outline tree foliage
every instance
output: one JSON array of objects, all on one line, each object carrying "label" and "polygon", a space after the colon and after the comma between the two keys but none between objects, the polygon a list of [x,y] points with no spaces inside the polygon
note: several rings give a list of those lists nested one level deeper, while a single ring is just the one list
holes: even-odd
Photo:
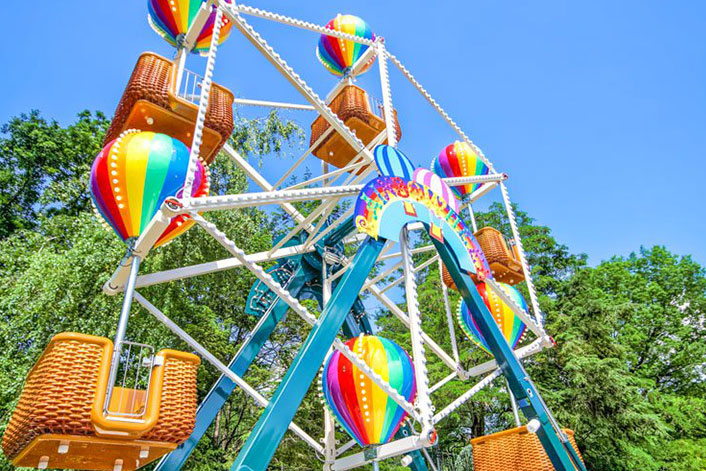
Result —
[{"label": "tree foliage", "polygon": [[47,121],[35,109],[27,115],[23,114],[12,119],[0,129],[0,182],[0,238],[4,238],[17,229],[31,229],[36,227],[39,215],[74,214],[87,209],[90,203],[87,190],[88,173],[94,157],[100,150],[103,136],[110,123],[102,113],[81,112],[77,121],[66,127],[62,127],[55,121]]}]

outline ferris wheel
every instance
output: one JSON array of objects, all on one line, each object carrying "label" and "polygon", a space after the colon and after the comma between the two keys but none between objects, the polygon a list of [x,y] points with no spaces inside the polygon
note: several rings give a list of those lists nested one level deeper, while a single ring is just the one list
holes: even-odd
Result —
[{"label": "ferris wheel", "polygon": [[[500,172],[364,21],[354,15],[339,15],[323,26],[225,0],[148,0],[149,24],[177,50],[173,60],[148,52],[139,57],[92,170],[90,188],[98,215],[127,245],[127,253],[104,288],[106,295],[125,295],[115,340],[74,333],[57,334],[28,376],[20,401],[3,439],[3,452],[17,467],[134,470],[160,458],[157,470],[180,470],[236,387],[262,407],[262,414],[230,469],[265,471],[287,429],[315,450],[325,470],[348,470],[394,458],[415,471],[437,469],[427,450],[438,442],[436,426],[485,387],[504,376],[511,396],[517,428],[473,440],[475,470],[529,469],[586,470],[570,433],[560,428],[520,361],[553,346],[542,316],[507,189],[507,174]],[[151,303],[139,289],[227,270],[248,270],[257,278],[244,309],[258,320],[236,356],[227,365]],[[233,104],[304,110],[312,113],[310,146],[272,182],[227,143],[233,131]],[[236,98],[230,90],[212,81],[221,45],[235,31],[243,35],[302,96],[306,104]],[[454,143],[439,143],[440,152],[426,169],[412,163],[421,157],[398,146],[403,132],[397,117],[388,69],[396,68],[458,136]],[[312,32],[320,64],[339,79],[322,99],[247,21],[252,16]],[[243,377],[288,310],[311,328],[273,396],[265,397]],[[215,226],[206,213],[279,206],[294,226],[267,251],[247,254],[228,234],[232,228]],[[140,273],[140,263],[155,250],[196,225],[226,249],[229,258],[152,273]],[[133,299],[189,346],[194,353],[163,350],[125,340]],[[417,273],[438,263],[448,329],[431,332],[423,328],[417,290]],[[209,195],[209,165],[217,158],[231,159],[259,190],[240,194]],[[366,294],[380,304],[410,333],[410,351],[376,333],[360,296]],[[325,405],[320,413],[325,436],[316,439],[292,420],[312,383],[319,383]],[[501,195],[512,233],[477,225],[472,207],[493,192]],[[212,364],[222,375],[197,407],[196,374],[201,360]],[[445,407],[436,407],[434,393],[452,380],[468,382],[468,389]],[[488,353],[488,360],[467,368],[460,361],[459,349],[476,347]],[[354,81],[365,72],[379,74],[379,102]],[[426,359],[433,355],[448,369],[446,377],[432,384]],[[189,52],[207,56],[203,76],[185,69]],[[304,165],[313,164],[322,170],[293,185],[285,182]],[[317,316],[301,303],[314,298],[322,310]],[[457,290],[462,302],[452,307],[448,290]],[[415,266],[414,255],[429,252],[430,258]],[[309,213],[296,209],[299,202],[313,203]],[[412,246],[415,232],[430,243]],[[390,294],[394,288],[404,292],[403,304]],[[526,284],[529,303],[514,285]],[[400,278],[386,282],[401,269]]]}]

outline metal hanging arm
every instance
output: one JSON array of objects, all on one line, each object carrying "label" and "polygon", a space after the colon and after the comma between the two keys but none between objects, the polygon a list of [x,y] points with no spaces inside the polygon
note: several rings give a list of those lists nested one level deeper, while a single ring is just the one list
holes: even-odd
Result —
[{"label": "metal hanging arm", "polygon": [[443,275],[443,263],[439,256],[438,265],[440,281],[444,303],[444,308],[447,320],[452,351],[453,356],[456,363],[459,363],[459,356],[453,316],[451,309],[447,286],[444,282]]},{"label": "metal hanging arm", "polygon": [[132,262],[126,287],[117,329],[113,344],[113,351],[108,382],[108,388],[106,394],[104,405],[104,413],[107,413],[111,399],[114,385],[120,363],[122,345],[125,340],[125,336],[128,324],[132,302],[140,264],[140,257],[133,255],[128,251],[126,258],[132,258]]},{"label": "metal hanging arm", "polygon": [[[405,289],[414,367],[416,380],[417,394],[415,405],[422,423],[422,430],[420,434],[421,442],[425,445],[432,445],[436,439],[436,433],[433,426],[432,408],[426,363],[424,342],[422,336],[422,323],[417,298],[417,287],[415,277],[415,272],[409,243],[407,226],[402,226],[400,233],[399,242],[404,272]],[[380,78],[383,100],[383,113],[385,121],[388,145],[396,147],[397,143],[396,129],[394,123],[393,107],[384,42],[384,38],[378,37],[375,44],[377,51]]]},{"label": "metal hanging arm", "polygon": [[518,406],[514,395],[509,385],[510,384],[505,381],[511,404],[512,411],[514,420],[517,427],[521,426],[521,420],[519,414]]},{"label": "metal hanging arm", "polygon": [[430,395],[424,343],[422,336],[422,322],[417,299],[417,288],[411,254],[409,248],[409,243],[407,230],[404,226],[401,230],[399,241],[402,253],[405,281],[405,289],[409,321],[410,339],[412,346],[412,355],[416,380],[417,398],[415,403],[421,417],[422,429],[420,435],[422,440],[427,446],[435,443],[435,433],[433,425],[433,413]]}]

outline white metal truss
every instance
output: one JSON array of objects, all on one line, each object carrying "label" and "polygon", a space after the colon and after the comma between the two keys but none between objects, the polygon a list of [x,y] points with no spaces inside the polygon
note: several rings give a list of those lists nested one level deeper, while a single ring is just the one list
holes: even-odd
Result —
[{"label": "white metal truss", "polygon": [[[357,195],[370,175],[376,172],[372,152],[376,144],[386,141],[393,146],[397,144],[388,64],[392,63],[461,139],[468,144],[490,169],[488,175],[444,179],[451,186],[476,183],[481,185],[465,202],[474,232],[477,225],[470,205],[499,187],[527,282],[533,316],[527,315],[492,279],[487,282],[536,335],[536,339],[515,351],[517,358],[525,358],[553,345],[544,330],[542,315],[506,185],[507,175],[496,171],[491,162],[394,54],[389,53],[382,37],[372,41],[332,30],[315,24],[241,4],[230,4],[220,0],[211,0],[203,4],[185,38],[185,45],[193,44],[213,5],[218,8],[205,71],[201,80],[198,112],[186,181],[189,189],[195,172],[216,59],[222,17],[226,17],[299,93],[306,102],[302,104],[237,98],[237,105],[282,108],[315,112],[329,123],[329,129],[287,168],[273,184],[227,143],[222,150],[262,191],[193,198],[186,191],[182,199],[171,198],[163,205],[135,244],[132,255],[144,260],[173,216],[185,213],[229,252],[229,258],[137,276],[135,288],[140,288],[241,267],[248,269],[308,324],[313,325],[318,319],[262,268],[262,264],[282,258],[313,252],[317,243],[341,225],[352,213],[352,208],[341,212],[335,219],[327,217],[342,204]],[[363,288],[410,331],[418,394],[415,404],[411,404],[361,360],[338,338],[331,348],[337,349],[408,413],[422,429],[411,436],[376,447],[376,456],[361,452],[350,453],[355,446],[354,440],[336,447],[332,416],[324,412],[324,436],[321,444],[292,422],[290,429],[324,458],[326,469],[343,470],[358,467],[375,460],[398,456],[433,445],[434,425],[441,421],[501,374],[494,359],[466,368],[461,364],[456,330],[446,287],[441,283],[448,330],[431,335],[422,328],[422,317],[417,300],[416,276],[437,262],[441,272],[441,262],[435,254],[415,266],[413,257],[434,250],[432,245],[413,248],[409,242],[409,234],[422,228],[422,224],[409,224],[401,233],[398,252],[388,253],[394,244],[388,243],[378,260],[383,266],[380,274],[366,280]],[[351,79],[339,80],[325,99],[321,98],[243,17],[251,16],[314,32],[338,37],[370,46],[352,68],[353,76],[374,58],[378,61],[385,130],[366,146],[329,107],[330,101]],[[202,214],[212,211],[231,211],[276,204],[291,218],[292,229],[269,250],[248,255]],[[313,159],[312,153],[333,131],[339,134],[358,154],[344,169],[334,169],[322,164],[321,174],[286,187],[281,187],[307,159]],[[261,407],[269,401],[252,386],[232,371],[136,291],[134,297],[144,308],[237,385]],[[441,411],[434,413],[433,394],[452,381],[465,381],[485,375],[482,379]],[[103,290],[110,295],[123,292],[133,259],[131,255],[123,259]],[[430,385],[426,365],[427,348],[451,371],[436,384]],[[350,267],[350,261],[343,257],[343,268],[333,275],[326,275],[326,260],[323,265],[324,304],[328,302],[332,283]],[[388,292],[404,287],[406,311],[390,298]],[[304,214],[295,207],[294,202],[321,202],[312,212]],[[284,247],[289,240],[302,234],[306,230],[306,242]],[[450,354],[439,345],[447,334],[452,350]],[[401,269],[402,276],[383,286],[384,280]],[[359,235],[344,239],[345,244],[356,244],[363,238]],[[184,54],[179,59],[179,77],[183,74]]]}]

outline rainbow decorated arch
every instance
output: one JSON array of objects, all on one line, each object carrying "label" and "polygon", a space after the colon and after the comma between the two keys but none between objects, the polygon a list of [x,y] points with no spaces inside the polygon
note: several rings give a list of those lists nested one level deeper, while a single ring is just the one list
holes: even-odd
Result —
[{"label": "rainbow decorated arch", "polygon": [[462,270],[469,274],[480,274],[486,278],[493,276],[483,253],[472,232],[458,214],[451,208],[446,200],[421,183],[407,180],[400,177],[381,176],[371,181],[361,190],[355,203],[354,216],[357,230],[376,239],[380,237],[395,241],[399,241],[399,228],[408,223],[420,222],[428,228],[430,236],[451,246],[455,255],[459,257],[458,262]]}]

